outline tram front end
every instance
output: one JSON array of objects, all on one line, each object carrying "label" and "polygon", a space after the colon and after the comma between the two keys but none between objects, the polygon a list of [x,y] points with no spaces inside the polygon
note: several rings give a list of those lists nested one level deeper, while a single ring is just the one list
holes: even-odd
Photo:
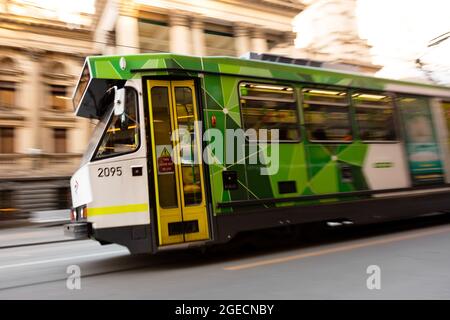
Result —
[{"label": "tram front end", "polygon": [[[91,123],[96,122],[78,170],[74,173],[70,181],[72,199],[71,222],[64,226],[65,234],[76,239],[89,238],[97,240],[102,244],[116,243],[127,247],[131,253],[152,252],[149,208],[146,143],[144,127],[140,123],[144,117],[142,105],[142,79],[125,79],[119,75],[115,77],[109,72],[105,75],[107,68],[102,70],[98,68],[103,57],[88,57],[73,96],[74,111],[77,116],[87,118]],[[106,57],[103,61],[112,61],[112,57]]]}]

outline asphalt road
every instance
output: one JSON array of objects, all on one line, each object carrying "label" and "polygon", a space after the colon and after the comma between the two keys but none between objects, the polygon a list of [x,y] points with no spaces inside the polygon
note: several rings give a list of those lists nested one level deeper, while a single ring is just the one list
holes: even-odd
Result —
[{"label": "asphalt road", "polygon": [[[337,230],[317,230],[306,237],[295,239],[286,235],[259,233],[210,252],[202,253],[194,251],[171,252],[155,256],[147,255],[131,256],[125,248],[116,245],[102,246],[94,241],[88,240],[0,249],[0,299],[450,299],[450,219],[446,217]],[[68,290],[67,285],[67,268],[72,265],[80,266],[81,273],[81,289]],[[373,265],[379,266],[381,288],[369,290],[367,286],[367,268]]]},{"label": "asphalt road", "polygon": [[16,246],[22,246],[39,244],[53,242],[70,241],[74,239],[65,235],[61,224],[55,226],[37,225],[31,225],[24,227],[8,228],[0,229],[0,250]]}]

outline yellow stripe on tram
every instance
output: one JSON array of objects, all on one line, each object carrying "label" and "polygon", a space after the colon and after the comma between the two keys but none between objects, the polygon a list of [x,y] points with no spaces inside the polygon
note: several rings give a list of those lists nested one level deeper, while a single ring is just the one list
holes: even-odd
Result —
[{"label": "yellow stripe on tram", "polygon": [[124,213],[141,212],[148,211],[148,205],[149,204],[146,203],[142,204],[135,204],[116,206],[101,207],[93,208],[88,208],[88,216],[96,216],[100,215],[119,214]]}]

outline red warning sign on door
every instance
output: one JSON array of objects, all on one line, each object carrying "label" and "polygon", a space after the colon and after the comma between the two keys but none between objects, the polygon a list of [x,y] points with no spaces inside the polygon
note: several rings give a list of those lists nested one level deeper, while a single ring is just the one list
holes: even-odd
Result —
[{"label": "red warning sign on door", "polygon": [[169,145],[161,145],[156,147],[158,156],[157,160],[158,174],[170,174],[174,173],[174,164],[172,159],[171,154],[172,147]]}]

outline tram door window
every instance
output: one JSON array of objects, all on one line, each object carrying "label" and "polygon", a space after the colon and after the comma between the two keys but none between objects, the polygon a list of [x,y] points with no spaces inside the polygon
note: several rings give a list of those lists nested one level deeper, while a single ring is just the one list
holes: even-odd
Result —
[{"label": "tram door window", "polygon": [[204,194],[204,185],[203,170],[201,164],[201,143],[198,124],[198,115],[196,107],[195,87],[193,81],[164,81],[150,80],[147,82],[149,100],[152,148],[152,156],[155,187],[155,196],[159,244],[164,245],[209,239],[209,226]]},{"label": "tram door window", "polygon": [[440,152],[427,98],[411,96],[404,96],[398,98],[397,102],[400,108],[404,127],[406,149],[413,182],[416,185],[439,183],[443,181],[443,170],[440,156]]},{"label": "tram door window", "polygon": [[444,122],[444,125],[442,129],[442,136],[445,137],[442,141],[442,146],[443,158],[446,169],[446,182],[448,182],[449,176],[448,178],[448,173],[450,173],[450,101],[441,101],[441,110]]},{"label": "tram door window", "polygon": [[[173,149],[171,138],[172,128],[170,112],[169,89],[168,87],[153,87],[151,91],[153,116],[153,121],[154,143],[158,146],[165,146],[165,150],[161,147],[156,151],[168,158]],[[172,159],[168,160],[160,160],[159,166],[160,170],[157,176],[159,204],[163,208],[178,208],[177,184],[174,172],[174,168]],[[166,161],[169,163],[163,164],[162,162]]]},{"label": "tram door window", "polygon": [[184,205],[193,205],[201,203],[202,198],[201,189],[201,183],[199,167],[196,155],[197,150],[195,142],[195,117],[193,108],[192,91],[190,87],[175,87],[175,97],[180,147],[180,157],[182,169],[182,176]]},{"label": "tram door window", "polygon": [[444,117],[447,131],[447,140],[446,142],[449,147],[450,147],[450,101],[445,101],[441,104]]}]

